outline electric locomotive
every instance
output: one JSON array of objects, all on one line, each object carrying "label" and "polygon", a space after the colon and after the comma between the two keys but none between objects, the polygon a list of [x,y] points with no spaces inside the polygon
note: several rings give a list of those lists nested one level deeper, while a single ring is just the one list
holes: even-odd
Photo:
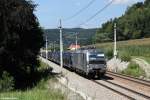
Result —
[{"label": "electric locomotive", "polygon": [[[63,52],[63,63],[64,67],[68,68],[69,69],[78,73],[84,74],[85,75],[89,77],[90,78],[98,77],[102,77],[105,74],[106,70],[106,63],[105,56],[103,52],[96,49],[78,49],[80,50],[73,51],[69,51]],[[60,52],[48,52],[48,59],[54,62],[59,64],[60,62]]]},{"label": "electric locomotive", "polygon": [[84,74],[89,77],[100,77],[104,75],[106,71],[106,62],[104,53],[95,49],[90,49],[86,50],[78,50],[73,52],[72,55],[72,68],[77,72]]}]

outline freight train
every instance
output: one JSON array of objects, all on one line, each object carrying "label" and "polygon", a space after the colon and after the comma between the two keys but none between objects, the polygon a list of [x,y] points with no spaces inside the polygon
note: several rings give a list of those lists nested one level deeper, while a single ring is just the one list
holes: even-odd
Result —
[{"label": "freight train", "polygon": [[[63,52],[63,66],[71,70],[76,72],[87,76],[88,78],[92,78],[96,77],[98,78],[104,76],[104,75],[106,71],[106,66],[107,68],[106,63],[105,56],[103,52],[99,51],[96,49],[90,49],[86,50],[82,50],[70,51]],[[52,61],[58,64],[60,64],[60,52],[48,52],[48,60]],[[45,57],[46,55],[46,53],[44,52],[42,52],[42,56]]]}]

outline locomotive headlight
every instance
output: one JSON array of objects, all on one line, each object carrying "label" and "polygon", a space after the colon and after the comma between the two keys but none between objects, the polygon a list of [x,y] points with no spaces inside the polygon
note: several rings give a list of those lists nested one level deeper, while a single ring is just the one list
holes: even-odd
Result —
[{"label": "locomotive headlight", "polygon": [[98,57],[104,57],[104,54],[97,54]]}]

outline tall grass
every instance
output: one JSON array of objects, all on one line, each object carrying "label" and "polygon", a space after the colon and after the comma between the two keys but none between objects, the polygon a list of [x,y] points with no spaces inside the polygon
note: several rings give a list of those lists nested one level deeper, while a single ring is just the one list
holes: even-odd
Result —
[{"label": "tall grass", "polygon": [[[13,99],[13,98],[19,100],[66,100],[66,98],[64,94],[58,89],[54,89],[53,85],[49,85],[47,84],[49,83],[54,84],[56,82],[55,78],[52,78],[50,82],[48,80],[44,80],[44,79],[39,82],[36,86],[37,87],[31,88],[33,89],[28,89],[24,91],[16,91],[4,92],[0,93],[0,100],[2,99],[2,100],[6,98]],[[47,87],[49,86],[49,88]]]},{"label": "tall grass", "polygon": [[38,88],[30,90],[25,91],[21,91],[9,92],[1,93],[0,95],[0,99],[5,98],[16,98],[18,100],[65,100],[65,98],[63,94],[58,90],[41,89],[36,89]]},{"label": "tall grass", "polygon": [[127,55],[134,56],[139,56],[150,57],[150,45],[144,45],[142,46],[138,45],[135,45],[131,46],[122,47],[118,50],[121,52],[125,52],[129,54]]},{"label": "tall grass", "polygon": [[[123,60],[128,61],[130,60],[132,56],[140,56],[148,58],[150,58],[150,38],[145,38],[147,39],[138,39],[134,40],[124,41],[117,42],[118,57],[122,59]],[[111,54],[110,52],[108,53],[107,52],[111,50],[112,50],[113,53],[113,43],[98,43],[100,44],[96,44],[96,47],[104,50],[105,53],[106,51],[106,55],[107,53],[109,57],[109,58],[113,55],[109,56]]]}]

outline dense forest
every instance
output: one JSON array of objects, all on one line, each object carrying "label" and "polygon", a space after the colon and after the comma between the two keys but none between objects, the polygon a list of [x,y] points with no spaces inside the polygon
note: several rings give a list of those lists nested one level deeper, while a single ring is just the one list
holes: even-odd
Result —
[{"label": "dense forest", "polygon": [[117,40],[123,40],[136,39],[150,37],[150,0],[146,0],[143,2],[139,2],[135,4],[130,7],[128,7],[125,13],[125,14],[118,18],[112,19],[101,25],[103,26],[97,30],[95,37],[96,42],[102,42],[113,41],[113,37],[114,23],[117,23]]},{"label": "dense forest", "polygon": [[[91,29],[75,28],[71,28],[69,29],[65,28],[64,30],[63,28],[63,39],[64,47],[68,48],[66,47],[70,46],[68,45],[75,44],[75,38],[77,32],[78,34],[78,43],[81,45],[85,45],[92,44],[92,39],[93,41],[92,37],[95,36],[96,30],[98,29],[94,28],[96,29]],[[57,29],[46,29],[45,31],[45,35],[47,34],[48,38],[48,42],[49,44],[56,43],[54,44],[59,44],[59,30]]]}]

